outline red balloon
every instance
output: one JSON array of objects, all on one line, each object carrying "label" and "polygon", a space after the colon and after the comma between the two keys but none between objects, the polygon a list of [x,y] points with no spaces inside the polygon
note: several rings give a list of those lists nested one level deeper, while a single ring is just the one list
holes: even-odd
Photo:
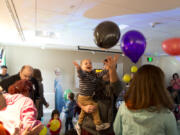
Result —
[{"label": "red balloon", "polygon": [[178,55],[180,55],[180,38],[173,38],[163,41],[162,46],[163,49],[167,54],[175,56]]}]

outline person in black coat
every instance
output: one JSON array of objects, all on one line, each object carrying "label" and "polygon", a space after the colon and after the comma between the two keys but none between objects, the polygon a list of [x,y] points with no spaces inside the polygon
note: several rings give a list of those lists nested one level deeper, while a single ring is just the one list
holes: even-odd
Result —
[{"label": "person in black coat", "polygon": [[40,96],[39,93],[38,83],[36,79],[32,77],[33,73],[33,68],[29,65],[25,65],[21,68],[20,72],[14,75],[10,76],[6,78],[0,82],[0,85],[4,91],[8,92],[8,90],[9,86],[13,84],[17,81],[23,79],[31,81],[31,82],[33,85],[33,90],[31,90],[30,96],[31,98],[34,102],[34,104],[37,98],[38,100]]}]

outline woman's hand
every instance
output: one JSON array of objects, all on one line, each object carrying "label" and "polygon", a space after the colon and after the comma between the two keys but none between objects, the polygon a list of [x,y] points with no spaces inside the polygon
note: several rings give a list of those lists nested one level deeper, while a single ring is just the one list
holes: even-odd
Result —
[{"label": "woman's hand", "polygon": [[119,57],[119,54],[114,55],[112,58],[112,56],[108,56],[106,59],[107,61],[105,63],[105,69],[112,70],[112,69],[116,69],[117,62]]},{"label": "woman's hand", "polygon": [[34,127],[35,128],[30,129],[31,127],[25,129],[25,131],[21,134],[24,135],[39,135],[40,131],[43,129],[44,125],[40,124]]}]

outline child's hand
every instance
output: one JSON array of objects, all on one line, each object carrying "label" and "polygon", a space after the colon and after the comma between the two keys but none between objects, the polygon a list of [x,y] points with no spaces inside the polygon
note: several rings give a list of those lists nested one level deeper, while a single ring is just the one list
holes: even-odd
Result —
[{"label": "child's hand", "polygon": [[75,61],[73,63],[76,68],[79,69],[80,69],[80,65]]}]

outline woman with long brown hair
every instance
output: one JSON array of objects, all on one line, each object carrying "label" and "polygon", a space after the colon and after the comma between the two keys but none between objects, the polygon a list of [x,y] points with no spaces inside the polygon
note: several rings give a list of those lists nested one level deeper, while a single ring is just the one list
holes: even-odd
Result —
[{"label": "woman with long brown hair", "polygon": [[165,76],[163,72],[159,67],[152,65],[143,65],[143,66],[139,68],[138,72],[135,75],[128,90],[125,95],[125,101],[120,107],[116,116],[116,118],[114,124],[114,130],[116,135],[145,135],[143,134],[150,135],[178,135],[177,127],[175,118],[172,112],[170,111],[173,107],[173,103],[171,98],[165,86]]}]

